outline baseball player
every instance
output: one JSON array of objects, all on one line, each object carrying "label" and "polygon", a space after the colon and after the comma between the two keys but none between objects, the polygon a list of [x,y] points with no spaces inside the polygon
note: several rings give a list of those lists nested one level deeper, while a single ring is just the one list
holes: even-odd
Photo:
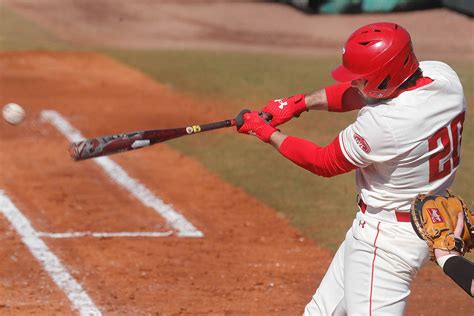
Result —
[{"label": "baseball player", "polygon": [[[273,115],[270,123],[262,118],[259,111],[243,111],[237,116],[238,132],[255,135],[263,141],[271,144],[285,157],[299,166],[325,178],[355,170],[358,199],[358,211],[354,220],[316,292],[305,308],[305,315],[403,315],[412,281],[429,257],[427,244],[417,236],[410,223],[409,211],[412,199],[420,192],[441,193],[452,185],[460,160],[461,138],[466,107],[462,86],[456,72],[446,64],[438,61],[426,61],[419,63],[413,51],[410,35],[403,27],[394,23],[374,23],[360,28],[351,34],[344,46],[341,65],[331,73],[338,83],[314,92],[271,101],[261,111]],[[308,110],[349,111],[359,109],[356,121],[348,126],[327,146],[319,146],[307,140],[284,134],[275,127]]]}]

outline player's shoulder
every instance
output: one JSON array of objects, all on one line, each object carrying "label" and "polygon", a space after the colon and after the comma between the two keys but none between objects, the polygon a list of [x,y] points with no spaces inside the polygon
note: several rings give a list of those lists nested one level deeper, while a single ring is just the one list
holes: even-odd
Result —
[{"label": "player's shoulder", "polygon": [[[392,99],[384,100],[372,105],[366,105],[359,111],[357,119],[359,121],[366,120],[380,122],[380,128],[394,129],[398,124],[402,130],[405,130],[404,125],[409,121],[412,125],[413,122],[422,121],[425,119],[420,113],[420,109],[424,109],[427,116],[431,116],[430,111],[426,111],[427,108],[431,108],[436,111],[435,107],[431,104],[439,99],[454,101],[453,104],[458,105],[463,105],[462,100],[464,96],[463,89],[459,79],[454,69],[444,62],[438,61],[421,61],[420,66],[423,72],[423,76],[431,78],[433,82],[412,90],[404,92],[397,97]],[[447,113],[449,106],[443,105]],[[459,110],[456,105],[452,109]],[[426,108],[427,103],[432,106]]]},{"label": "player's shoulder", "polygon": [[428,69],[432,68],[434,69],[450,71],[454,71],[451,66],[450,67],[447,63],[440,61],[431,60],[428,60],[424,61],[420,61],[420,68],[424,69]]},{"label": "player's shoulder", "polygon": [[364,107],[359,111],[354,125],[363,126],[367,133],[382,133],[382,131],[387,130],[388,133],[391,134],[392,126],[391,119],[392,115],[389,113],[392,111],[390,105],[386,103],[380,103],[372,105],[368,105]]},{"label": "player's shoulder", "polygon": [[459,78],[457,74],[453,68],[446,63],[439,61],[420,61],[420,68],[423,72],[423,76],[428,77],[434,80],[441,80],[451,82],[459,82]]}]

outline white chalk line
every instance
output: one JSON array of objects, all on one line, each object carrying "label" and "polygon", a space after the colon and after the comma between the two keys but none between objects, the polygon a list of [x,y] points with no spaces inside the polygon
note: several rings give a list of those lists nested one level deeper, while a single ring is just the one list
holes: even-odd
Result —
[{"label": "white chalk line", "polygon": [[91,232],[74,232],[56,233],[38,232],[36,233],[38,237],[49,238],[54,238],[58,239],[63,238],[72,238],[91,237],[100,238],[123,237],[167,237],[172,235],[173,233],[172,231],[164,232]]},{"label": "white chalk line", "polygon": [[0,212],[6,217],[17,232],[21,237],[22,241],[28,248],[33,255],[41,264],[56,284],[66,295],[72,304],[74,309],[78,310],[81,315],[103,315],[79,283],[72,277],[56,255],[50,251],[47,245],[39,238],[37,233],[29,221],[14,204],[4,191],[0,189]]},{"label": "white chalk line", "polygon": [[[151,191],[137,180],[130,177],[122,167],[108,157],[101,157],[93,159],[106,173],[110,178],[130,192],[134,196],[146,206],[150,207],[163,217],[171,227],[177,231],[177,236],[184,237],[202,237],[205,235],[193,226],[183,215],[178,212],[170,205],[165,203],[151,192]],[[83,140],[84,136],[63,117],[58,112],[51,110],[43,110],[40,115],[42,120],[51,124],[71,142]]]}]

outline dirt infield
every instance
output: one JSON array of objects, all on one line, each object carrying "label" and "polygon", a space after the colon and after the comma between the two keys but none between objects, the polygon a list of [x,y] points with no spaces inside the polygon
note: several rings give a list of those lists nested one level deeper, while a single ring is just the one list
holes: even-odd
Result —
[{"label": "dirt infield", "polygon": [[[82,237],[62,239],[42,238],[102,311],[108,314],[211,315],[298,315],[308,301],[329,263],[331,254],[303,237],[275,212],[207,171],[198,163],[173,150],[164,143],[155,147],[117,156],[113,159],[166,202],[170,203],[204,233],[204,238],[181,238],[174,235],[160,238],[144,237]],[[28,112],[28,120],[18,127],[0,123],[0,164],[4,166],[0,180],[0,190],[4,190],[37,231],[55,233],[70,232],[172,231],[169,224],[112,181],[91,161],[73,163],[67,155],[67,140],[50,125],[39,120],[40,110],[51,109],[58,111],[87,136],[162,126],[179,126],[190,119],[200,121],[216,116],[209,108],[162,86],[141,74],[100,55],[88,53],[30,53],[0,53],[0,103],[15,101],[24,105]],[[0,314],[72,314],[71,304],[27,250],[10,223],[0,216],[2,250],[0,296]],[[408,315],[435,315],[434,308],[441,316],[456,310],[459,314],[468,313],[470,300],[434,267],[425,270],[415,284],[413,295],[409,302]],[[425,304],[434,297],[423,292],[434,285],[443,296],[436,299],[437,305]],[[187,112],[189,117],[177,117],[176,112]],[[138,102],[141,110],[134,111]]]},{"label": "dirt infield", "polygon": [[[67,140],[50,124],[39,119],[43,110],[56,110],[87,137],[150,128],[183,126],[191,122],[208,122],[229,115],[213,101],[195,99],[179,94],[134,70],[96,53],[11,52],[0,54],[0,104],[15,102],[24,105],[28,114],[26,122],[16,128],[0,121],[0,186],[37,232],[70,234],[88,231],[85,237],[58,238],[40,237],[103,313],[117,315],[299,315],[320,281],[333,255],[301,235],[273,210],[224,181],[195,161],[164,144],[130,153],[114,156],[113,160],[165,202],[170,204],[205,235],[201,238],[180,237],[171,224],[116,183],[91,161],[74,163],[67,156]],[[407,27],[414,37],[416,50],[421,58],[451,58],[474,60],[473,20],[445,9],[382,15],[310,16],[283,5],[261,1],[197,0],[120,1],[110,0],[3,0],[2,3],[62,38],[79,46],[138,48],[164,48],[253,51],[299,54],[324,55],[337,53],[348,33],[359,25],[378,20],[396,21]],[[33,255],[9,220],[0,214],[1,247],[0,276],[0,315],[60,315],[75,314],[70,300]],[[472,315],[472,300],[431,263],[415,281],[406,315]],[[92,232],[163,232],[163,237],[92,237]]]},{"label": "dirt infield", "polygon": [[[103,311],[120,314],[204,314],[211,313],[298,314],[313,290],[315,282],[300,282],[320,279],[331,255],[303,238],[273,211],[206,171],[203,167],[162,144],[155,148],[115,157],[116,161],[164,200],[169,202],[204,233],[204,238],[100,238],[44,239],[52,251],[56,253]],[[182,118],[173,117],[170,104],[181,108],[199,106],[191,100],[182,98],[140,74],[96,54],[63,54],[27,53],[0,55],[1,102],[15,101],[26,106],[29,119],[19,128],[0,123],[1,165],[8,169],[3,170],[0,185],[37,230],[48,232],[97,231],[167,231],[171,228],[159,217],[111,181],[91,162],[73,163],[67,155],[67,141],[49,125],[39,121],[39,111],[46,109],[58,110],[86,135],[91,135],[156,126],[170,126],[183,124]],[[62,313],[71,310],[67,301],[21,244],[19,239],[2,217],[2,252],[7,260],[1,260],[2,290],[0,313]],[[202,107],[194,114],[194,119],[203,119],[208,115]],[[133,111],[136,102],[140,102],[140,111]],[[83,70],[88,72],[87,78],[80,77]]]}]

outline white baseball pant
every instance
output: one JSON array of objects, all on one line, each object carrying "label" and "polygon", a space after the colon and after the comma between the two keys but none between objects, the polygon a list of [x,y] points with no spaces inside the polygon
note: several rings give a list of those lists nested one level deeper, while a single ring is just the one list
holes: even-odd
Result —
[{"label": "white baseball pant", "polygon": [[429,260],[429,249],[425,242],[418,237],[409,222],[383,221],[373,214],[358,212],[351,228],[347,233],[344,241],[339,248],[316,292],[305,308],[304,316],[315,315],[365,315],[403,315],[413,279],[419,270]]}]

